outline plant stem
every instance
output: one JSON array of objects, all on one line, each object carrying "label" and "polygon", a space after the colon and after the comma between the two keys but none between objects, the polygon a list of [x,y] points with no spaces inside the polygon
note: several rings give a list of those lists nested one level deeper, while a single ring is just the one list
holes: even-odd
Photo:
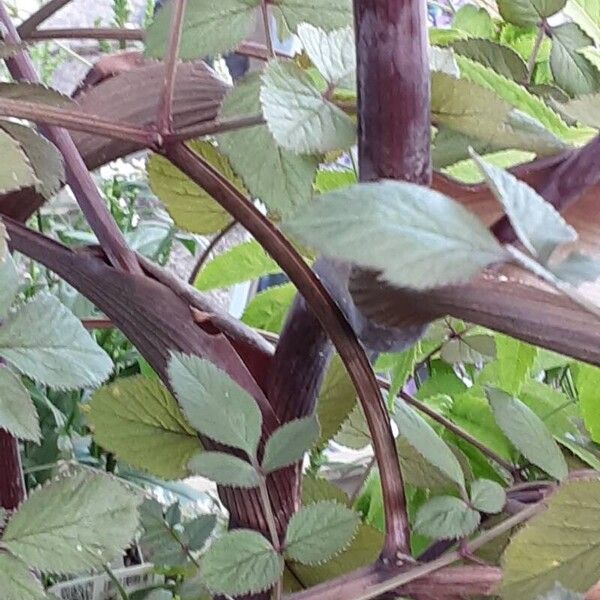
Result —
[{"label": "plant stem", "polygon": [[189,284],[193,286],[198,275],[204,265],[216,247],[236,226],[237,222],[234,220],[215,236],[213,238],[209,244],[201,254],[193,268],[188,280]]},{"label": "plant stem", "polygon": [[71,0],[50,0],[50,2],[44,4],[41,8],[22,23],[18,28],[18,32],[21,37],[25,39],[41,24],[47,20],[62,8],[71,2]]},{"label": "plant stem", "polygon": [[34,30],[21,36],[26,41],[43,41],[59,39],[68,39],[81,40],[85,39],[98,40],[139,41],[144,41],[145,37],[145,31],[140,29],[118,28],[111,27],[109,28],[46,28],[39,30]]},{"label": "plant stem", "polygon": [[120,582],[114,574],[108,562],[102,566],[114,585],[118,593],[122,600],[129,600],[129,596],[123,587]]},{"label": "plant stem", "polygon": [[164,140],[165,144],[192,139],[208,135],[213,135],[226,132],[264,124],[265,120],[262,114],[243,116],[230,119],[217,119],[212,121],[199,123],[164,135]]},{"label": "plant stem", "polygon": [[531,53],[528,59],[527,66],[527,83],[530,83],[533,73],[538,55],[542,44],[544,40],[545,32],[545,23],[543,20],[539,25],[533,48]]},{"label": "plant stem", "polygon": [[165,79],[161,97],[159,101],[157,119],[156,123],[159,132],[164,135],[172,131],[173,115],[172,107],[176,80],[178,59],[183,29],[183,22],[187,4],[187,0],[172,0],[173,7],[173,11],[167,45],[167,52],[165,60]]},{"label": "plant stem", "polygon": [[268,7],[267,0],[261,0],[261,11],[265,33],[265,38],[266,46],[268,54],[271,58],[275,58],[275,53],[272,41],[272,36],[271,31],[269,10]]}]

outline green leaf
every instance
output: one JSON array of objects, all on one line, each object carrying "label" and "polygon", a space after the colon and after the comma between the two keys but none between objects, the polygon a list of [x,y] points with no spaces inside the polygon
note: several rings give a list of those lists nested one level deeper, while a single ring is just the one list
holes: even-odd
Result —
[{"label": "green leaf", "polygon": [[287,529],[285,541],[285,554],[289,558],[307,565],[323,563],[341,552],[349,546],[353,539],[360,521],[359,515],[352,510],[334,501],[320,501],[304,507],[291,518]]},{"label": "green leaf", "polygon": [[573,119],[591,127],[600,129],[600,93],[594,93],[580,96],[560,106],[562,112]]},{"label": "green leaf", "polygon": [[170,382],[177,398],[190,425],[203,434],[220,443],[244,450],[249,456],[254,457],[261,435],[262,417],[258,406],[253,398],[224,372],[205,359],[172,352],[168,369]]},{"label": "green leaf", "polygon": [[63,94],[54,89],[41,84],[24,82],[0,82],[0,97],[6,99],[17,100],[48,105],[56,107],[72,107],[76,104],[70,97]]},{"label": "green leaf", "polygon": [[576,24],[580,26],[585,33],[592,38],[596,44],[600,44],[600,4],[595,0],[568,0],[564,10],[564,14],[572,19]]},{"label": "green leaf", "polygon": [[32,574],[26,564],[7,553],[0,553],[0,589],[2,590],[3,600],[48,600],[48,596],[46,595],[38,578]]},{"label": "green leaf", "polygon": [[[211,234],[221,231],[231,220],[229,214],[202,188],[195,183],[165,158],[157,154],[153,154],[148,161],[147,166],[149,182],[152,190],[165,206],[167,210],[177,225],[186,231],[198,234]],[[194,142],[189,145],[190,149],[203,158],[238,189],[245,194],[242,184],[236,177],[226,158],[222,156],[210,142]]]},{"label": "green leaf", "polygon": [[284,467],[301,461],[304,455],[316,442],[320,432],[317,417],[313,415],[308,417],[291,421],[276,429],[266,443],[262,465],[262,469],[267,473],[275,471]]},{"label": "green leaf", "polygon": [[[363,267],[381,271],[383,279],[396,286],[423,289],[468,281],[474,275],[488,265],[505,260],[505,251],[476,217],[461,205],[430,189],[403,182],[383,181],[376,183],[359,184],[327,194],[295,217],[285,222],[284,227],[293,235],[331,257],[354,262]],[[391,256],[403,256],[401,263]],[[378,239],[379,244],[373,244],[372,239]]]},{"label": "green leaf", "polygon": [[263,85],[260,94],[264,114],[269,130],[280,147],[301,154],[307,154],[315,152],[326,152],[341,149],[346,149],[353,145],[356,135],[354,121],[340,109],[323,97],[321,93],[313,84],[308,75],[291,61],[275,60],[269,63],[262,76]]},{"label": "green leaf", "polygon": [[355,388],[340,357],[336,354],[331,361],[318,396],[316,412],[321,431],[318,446],[322,447],[338,433],[346,420],[352,412],[357,403]]},{"label": "green leaf", "polygon": [[7,368],[0,366],[0,428],[8,432],[14,437],[25,440],[39,442],[41,437],[38,415],[29,393],[21,382],[20,378]]},{"label": "green leaf", "polygon": [[205,584],[213,594],[227,594],[234,597],[264,591],[273,586],[283,573],[284,564],[283,559],[263,536],[256,532],[248,530],[236,530],[227,533],[222,537],[213,542],[202,561],[202,568]]},{"label": "green leaf", "polygon": [[508,22],[516,25],[525,27],[530,26],[536,26],[544,19],[553,15],[561,10],[565,6],[566,0],[497,0],[498,8],[502,17]]},{"label": "green leaf", "polygon": [[202,291],[206,291],[218,288],[226,288],[239,283],[259,278],[263,276],[281,272],[281,267],[265,252],[260,244],[254,240],[236,246],[211,260],[200,272],[194,284],[196,288]]},{"label": "green leaf", "polygon": [[504,489],[501,485],[494,481],[483,479],[475,480],[471,485],[470,494],[470,501],[473,508],[479,511],[491,514],[495,514],[501,512],[506,502],[506,494]]},{"label": "green leaf", "polygon": [[[312,185],[319,162],[315,156],[301,156],[279,147],[266,126],[262,125],[224,134],[218,136],[219,147],[228,158],[234,170],[241,178],[252,195],[262,200],[270,212],[276,215],[284,215],[308,203],[312,196]],[[259,96],[261,84],[260,76],[255,74],[247,77],[234,88],[224,100],[221,110],[221,117],[225,119],[245,116],[262,112]]]},{"label": "green leaf", "polygon": [[390,387],[388,391],[388,405],[393,407],[394,398],[404,386],[409,378],[413,373],[416,364],[421,353],[420,345],[417,343],[412,346],[403,352],[399,353],[386,355],[392,362],[390,370]]},{"label": "green leaf", "polygon": [[537,348],[528,344],[507,336],[497,334],[496,339],[497,356],[498,360],[494,365],[496,372],[496,378],[497,386],[506,392],[513,395],[518,395],[525,383],[529,380],[530,374],[536,359],[538,352]]},{"label": "green leaf", "polygon": [[113,559],[131,542],[138,525],[137,508],[142,499],[140,495],[132,492],[116,479],[111,476],[81,472],[73,476],[52,482],[44,488],[34,491],[10,520],[2,538],[2,544],[12,553],[33,568],[46,572],[65,574],[100,567]]},{"label": "green leaf", "polygon": [[504,433],[525,458],[558,480],[563,480],[568,474],[567,464],[551,433],[541,419],[528,407],[521,401],[502,391],[492,388],[487,388],[486,393],[497,423]]},{"label": "green leaf", "polygon": [[403,402],[397,401],[393,417],[398,427],[400,435],[431,464],[437,468],[460,487],[464,488],[465,482],[463,472],[458,461],[450,449],[437,434],[431,426],[418,413]]},{"label": "green leaf", "polygon": [[557,246],[577,240],[577,232],[562,217],[558,211],[532,188],[509,173],[488,163],[474,153],[473,157],[498,201],[502,204],[518,237],[528,250],[545,264]]},{"label": "green leaf", "polygon": [[486,334],[474,334],[472,335],[461,336],[448,340],[442,347],[440,354],[442,359],[451,364],[457,363],[470,364],[478,364],[488,362],[496,358],[496,347],[494,337]]},{"label": "green leaf", "polygon": [[202,447],[196,433],[188,424],[175,399],[168,390],[159,380],[136,376],[121,379],[96,391],[92,397],[89,407],[88,419],[96,442],[106,449],[116,454],[121,460],[167,480],[181,479],[189,475],[187,463]]},{"label": "green leaf", "polygon": [[600,565],[600,529],[597,517],[600,506],[600,479],[569,481],[560,486],[556,492],[545,501],[548,506],[547,510],[535,517],[514,536],[502,559],[504,574],[501,590],[502,597],[508,600],[529,600],[552,589],[557,581],[576,591],[584,592],[597,582]]},{"label": "green leaf", "polygon": [[192,473],[210,479],[219,485],[228,486],[239,488],[251,488],[258,487],[260,482],[259,477],[254,467],[247,462],[235,456],[219,452],[200,452],[189,461],[189,468]]},{"label": "green leaf", "polygon": [[275,5],[281,12],[290,31],[295,32],[300,24],[304,22],[312,24],[320,27],[327,31],[352,25],[353,19],[352,4],[351,0],[281,0]]},{"label": "green leaf", "polygon": [[485,39],[470,39],[466,40],[460,40],[453,43],[452,47],[457,54],[464,56],[494,70],[501,75],[519,82],[527,81],[528,74],[526,65],[522,58],[513,50],[507,46]]},{"label": "green leaf", "polygon": [[[243,40],[251,34],[255,25],[256,9],[260,4],[260,0],[220,0],[216,2],[209,0],[195,0],[187,4],[184,20],[180,50],[180,57],[185,60],[191,60],[222,53],[232,50]],[[173,3],[167,3],[163,9],[157,12],[153,21],[147,30],[145,52],[147,56],[154,58],[165,58],[173,9]]]},{"label": "green leaf", "polygon": [[[11,255],[7,252],[3,261],[0,257],[0,318],[4,318],[7,314],[15,299],[20,286],[19,277],[14,261]],[[2,246],[3,226],[0,221],[0,256],[2,253]]]},{"label": "green leaf", "polygon": [[492,38],[495,33],[495,27],[492,19],[486,9],[469,4],[459,8],[454,15],[452,21],[452,27],[458,30],[463,31],[476,38]]},{"label": "green leaf", "polygon": [[39,181],[31,164],[19,142],[6,132],[0,129],[0,152],[2,156],[2,165],[0,168],[0,194],[4,194],[11,191],[38,185]]},{"label": "green leaf", "polygon": [[557,85],[570,95],[574,96],[593,93],[600,89],[600,73],[579,50],[584,47],[592,44],[593,40],[588,36],[574,23],[567,23],[552,28],[552,49],[550,59],[551,70]]},{"label": "green leaf", "polygon": [[288,311],[296,295],[296,287],[292,284],[285,284],[283,285],[270,287],[256,295],[246,307],[241,320],[248,325],[258,329],[275,333],[280,333],[283,328]]},{"label": "green leaf", "polygon": [[354,30],[350,27],[336,30],[328,33],[318,27],[303,22],[298,28],[297,34],[309,59],[329,84],[335,87],[341,87],[353,90],[356,84],[355,78],[356,70],[356,54],[354,36]]},{"label": "green leaf", "polygon": [[433,539],[449,539],[466,537],[475,531],[480,523],[480,514],[471,508],[461,499],[449,496],[439,496],[433,498],[420,507],[415,518],[414,530]]},{"label": "green leaf", "polygon": [[600,443],[600,400],[599,396],[600,384],[600,369],[594,366],[582,363],[578,365],[576,379],[579,403],[584,420],[586,428],[594,442]]},{"label": "green leaf", "polygon": [[57,389],[74,389],[82,387],[99,385],[109,376],[113,367],[111,359],[95,342],[77,318],[53,296],[45,294],[39,294],[26,304],[8,316],[0,328],[0,355],[10,362],[19,370],[36,381]]},{"label": "green leaf", "polygon": [[600,276],[600,261],[588,255],[574,251],[559,263],[551,268],[552,273],[561,280],[569,283],[574,286],[578,287],[584,283],[596,281]]},{"label": "green leaf", "polygon": [[315,190],[321,194],[345,187],[352,184],[357,183],[356,173],[352,170],[337,170],[323,169],[318,171],[314,184]]}]

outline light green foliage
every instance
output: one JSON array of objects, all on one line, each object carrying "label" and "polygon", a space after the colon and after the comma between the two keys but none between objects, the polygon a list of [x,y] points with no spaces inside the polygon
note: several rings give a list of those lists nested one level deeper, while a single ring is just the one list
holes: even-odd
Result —
[{"label": "light green foliage", "polygon": [[324,169],[318,171],[314,185],[316,191],[322,194],[357,183],[357,178],[356,173],[352,170],[338,170]]},{"label": "light green foliage", "polygon": [[473,533],[480,523],[480,514],[471,508],[461,499],[449,496],[438,496],[428,501],[418,511],[413,526],[416,531],[433,539],[448,539],[465,537]]},{"label": "light green foliage", "polygon": [[346,419],[342,424],[341,428],[334,438],[335,442],[349,448],[356,450],[360,450],[371,444],[372,440],[370,432],[362,406],[357,403]]},{"label": "light green foliage", "polygon": [[245,530],[236,530],[227,533],[222,537],[213,542],[202,561],[202,570],[205,584],[213,594],[227,594],[231,596],[238,596],[250,593],[257,593],[268,589],[282,576],[284,564],[283,559],[263,536],[253,531]]},{"label": "light green foliage", "polygon": [[491,361],[496,358],[496,347],[494,338],[486,334],[472,334],[451,339],[444,344],[440,354],[442,359],[449,363],[479,364]]},{"label": "light green foliage", "polygon": [[285,541],[285,553],[288,558],[309,565],[322,563],[327,561],[347,548],[350,544],[355,535],[360,519],[359,515],[352,510],[334,501],[320,501],[306,506],[296,513],[291,519],[287,529]]},{"label": "light green foliage", "polygon": [[528,381],[538,353],[537,348],[528,344],[507,336],[501,335],[496,335],[497,361],[490,368],[494,374],[493,380],[496,386],[508,393],[518,396],[524,384]]},{"label": "light green foliage", "polygon": [[388,393],[388,405],[393,407],[394,398],[403,387],[413,372],[420,354],[421,354],[421,347],[418,342],[405,351],[400,353],[381,355],[378,360],[378,365],[384,365],[384,370],[389,371],[390,387]]},{"label": "light green foliage", "polygon": [[261,292],[254,297],[247,306],[242,317],[242,321],[248,325],[258,329],[275,333],[280,333],[283,327],[287,313],[296,295],[296,287],[292,284],[283,284],[283,285],[271,287]]},{"label": "light green foliage", "polygon": [[275,5],[281,13],[290,31],[295,32],[300,24],[306,22],[320,27],[327,31],[344,27],[351,25],[353,16],[351,0],[282,0]]},{"label": "light green foliage", "polygon": [[37,185],[39,181],[29,160],[20,143],[6,132],[0,129],[0,150],[2,154],[2,165],[0,169],[0,193],[5,193],[16,190]]},{"label": "light green foliage", "polygon": [[0,366],[0,428],[6,430],[13,436],[20,439],[39,442],[41,435],[37,413],[28,391],[21,382],[20,378],[8,368]]},{"label": "light green foliage", "polygon": [[[14,301],[20,286],[19,278],[14,261],[8,251],[3,251],[3,246],[5,246],[3,234],[3,226],[0,221],[0,318],[4,318],[7,314],[11,306]],[[5,252],[4,260],[2,260],[2,253]]]},{"label": "light green foliage", "polygon": [[98,346],[73,314],[53,296],[45,294],[39,294],[26,304],[8,316],[0,328],[0,355],[15,366],[20,371],[35,380],[57,389],[73,389],[86,386],[96,386],[103,382],[109,375],[113,367],[112,362],[106,353]]},{"label": "light green foliage", "polygon": [[[187,231],[199,234],[209,234],[217,232],[224,228],[232,219],[227,212],[202,188],[192,181],[182,172],[165,158],[157,154],[150,156],[147,166],[148,177],[150,185],[153,191],[165,206],[167,210],[177,225]],[[243,186],[235,175],[226,158],[209,142],[193,142],[189,148],[205,160],[244,194]]]},{"label": "light green foliage", "polygon": [[460,487],[464,488],[465,483],[463,472],[458,461],[450,449],[429,424],[418,413],[403,402],[397,401],[393,417],[398,427],[400,436],[405,439],[428,462],[437,468]]},{"label": "light green foliage", "polygon": [[206,291],[217,288],[225,288],[246,281],[256,279],[263,276],[280,272],[281,268],[262,248],[256,241],[250,241],[239,245],[215,257],[201,270],[194,284],[198,290]]},{"label": "light green foliage", "polygon": [[44,593],[40,581],[31,573],[26,564],[7,553],[0,553],[0,589],[2,590],[3,600],[48,600],[48,596]]},{"label": "light green foliage", "polygon": [[267,473],[275,471],[284,467],[301,461],[304,455],[317,441],[320,432],[316,414],[305,418],[293,420],[276,429],[266,443],[262,465],[262,469]]},{"label": "light green foliage", "polygon": [[506,494],[503,487],[496,482],[490,480],[480,479],[472,482],[470,492],[470,501],[473,508],[479,511],[487,513],[494,514],[501,512],[506,502]]},{"label": "light green foliage", "polygon": [[600,369],[594,366],[582,363],[578,366],[576,380],[579,402],[586,427],[593,441],[600,443]]},{"label": "light green foliage", "polygon": [[[307,204],[312,197],[312,185],[318,165],[318,160],[313,156],[300,156],[278,146],[265,124],[218,136],[219,148],[228,158],[234,170],[240,177],[252,195],[262,200],[272,214],[284,215]],[[246,116],[262,112],[259,96],[261,81],[259,75],[250,75],[236,85],[224,100],[221,110],[221,117],[225,119]]]},{"label": "light green foliage", "polygon": [[291,61],[274,60],[269,63],[262,76],[263,85],[260,94],[263,111],[269,130],[280,147],[301,154],[330,151],[349,148],[355,141],[355,126],[351,118],[340,109],[323,97],[321,93],[313,84],[309,76]]},{"label": "light green foliage", "polygon": [[172,353],[168,368],[171,384],[177,398],[191,426],[204,435],[223,444],[242,449],[250,456],[254,457],[261,434],[262,418],[259,408],[254,399],[225,373],[206,360],[177,353]]},{"label": "light green foliage", "polygon": [[452,21],[452,27],[458,30],[463,31],[476,38],[492,38],[495,33],[495,25],[487,10],[478,7],[471,4],[467,4],[457,9]]},{"label": "light green foliage", "polygon": [[564,9],[564,13],[580,26],[585,33],[593,39],[596,44],[600,44],[600,4],[595,0],[568,0]]},{"label": "light green foliage", "polygon": [[114,453],[122,460],[162,478],[170,480],[185,478],[189,473],[187,466],[189,459],[197,453],[201,446],[196,433],[187,422],[175,399],[163,384],[158,380],[137,376],[118,380],[96,391],[93,396],[89,406],[88,420],[92,428],[95,441],[106,449]]},{"label": "light green foliage", "polygon": [[452,44],[452,48],[456,53],[478,62],[487,67],[492,69],[503,76],[521,83],[527,79],[527,67],[523,59],[512,49],[507,46],[485,39],[470,39],[468,40],[459,40]]},{"label": "light green foliage", "polygon": [[253,466],[247,462],[232,455],[219,452],[200,452],[189,461],[189,468],[192,473],[209,479],[220,485],[242,488],[251,488],[258,487],[260,481],[258,474]]},{"label": "light green foliage", "polygon": [[552,589],[557,581],[575,591],[586,592],[597,580],[600,567],[600,530],[597,517],[600,506],[600,479],[570,481],[564,484],[546,502],[549,508],[533,519],[515,535],[503,557],[504,576],[501,591],[502,597],[507,600],[529,600]]},{"label": "light green foliage", "polygon": [[[254,27],[260,0],[220,0],[216,2],[209,0],[193,0],[188,2],[184,19],[180,51],[180,58],[187,60],[198,59],[229,51],[249,35]],[[157,12],[152,23],[148,28],[146,39],[146,55],[153,58],[165,58],[166,46],[172,17],[173,3],[167,3],[163,9]]]},{"label": "light green foliage", "polygon": [[131,542],[138,525],[137,508],[142,499],[140,494],[134,493],[117,480],[106,475],[81,472],[73,476],[56,481],[39,490],[34,491],[9,521],[1,540],[3,545],[12,553],[33,568],[52,573],[72,573],[99,567],[110,561]]},{"label": "light green foliage", "polygon": [[558,12],[565,6],[566,0],[498,0],[498,6],[501,16],[510,23],[520,26],[535,26],[539,24],[543,18],[549,17]]},{"label": "light green foliage", "polygon": [[568,475],[568,469],[564,458],[551,433],[543,422],[532,410],[519,400],[506,393],[494,388],[487,388],[486,393],[497,423],[504,433],[518,450],[530,461],[558,480],[562,480]]},{"label": "light green foliage", "polygon": [[[324,195],[302,213],[284,223],[286,230],[329,256],[354,262],[364,267],[381,271],[383,279],[396,286],[422,289],[467,281],[485,266],[505,259],[505,251],[476,217],[458,203],[432,190],[412,184],[392,181],[385,181],[377,183],[360,184]],[[401,263],[392,257],[401,255],[405,258]],[[379,244],[373,244],[372,239],[377,239]]]}]

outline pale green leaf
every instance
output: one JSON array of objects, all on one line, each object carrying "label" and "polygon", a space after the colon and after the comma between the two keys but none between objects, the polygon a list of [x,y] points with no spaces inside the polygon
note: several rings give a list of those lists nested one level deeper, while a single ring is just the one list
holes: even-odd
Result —
[{"label": "pale green leaf", "polygon": [[558,480],[562,480],[569,474],[566,462],[552,435],[542,420],[527,406],[521,401],[502,391],[492,388],[487,388],[486,393],[497,423],[508,438],[519,451],[531,462]]},{"label": "pale green leaf", "polygon": [[567,223],[556,209],[529,186],[506,171],[488,163],[473,153],[473,157],[498,201],[502,204],[518,237],[528,250],[545,264],[557,246],[577,240],[577,232]]},{"label": "pale green leaf", "polygon": [[88,418],[96,442],[104,448],[116,454],[119,459],[167,480],[181,479],[189,475],[186,463],[202,448],[196,433],[188,424],[175,399],[168,390],[159,380],[137,376],[121,379],[96,391],[92,397],[89,407]]},{"label": "pale green leaf", "polygon": [[336,443],[355,450],[360,450],[371,444],[372,441],[370,431],[361,405],[358,402],[343,423],[340,429],[333,439]]},{"label": "pale green leaf", "polygon": [[480,8],[471,4],[466,4],[458,9],[454,15],[452,21],[452,27],[458,30],[463,31],[476,38],[492,38],[495,33],[495,27],[492,19],[489,13],[484,8]]},{"label": "pale green leaf", "polygon": [[200,272],[194,284],[196,288],[202,291],[206,291],[218,288],[224,288],[247,281],[256,279],[263,276],[281,272],[281,267],[266,253],[258,242],[250,241],[236,246],[211,260]]},{"label": "pale green leaf", "polygon": [[305,453],[312,448],[319,436],[319,424],[315,415],[291,421],[276,429],[266,443],[262,464],[262,468],[267,474],[302,460]]},{"label": "pale green leaf", "polygon": [[20,82],[0,82],[0,97],[6,99],[17,100],[34,103],[45,104],[56,107],[70,107],[74,106],[74,101],[69,97],[57,91],[42,84],[32,83],[22,81]]},{"label": "pale green leaf", "polygon": [[227,533],[222,537],[213,542],[202,561],[202,570],[206,586],[215,594],[227,594],[234,597],[266,590],[273,586],[283,573],[284,564],[283,559],[263,536],[256,532],[247,530],[236,530]]},{"label": "pale green leaf", "polygon": [[354,89],[356,84],[355,78],[356,66],[356,54],[353,28],[349,27],[332,31],[328,33],[322,29],[303,22],[298,28],[297,34],[303,46],[306,53],[313,64],[329,84],[333,86]]},{"label": "pale green leaf", "polygon": [[[383,279],[396,286],[423,289],[468,281],[471,277],[490,264],[506,260],[505,251],[478,219],[461,205],[430,189],[403,182],[383,181],[378,183],[358,184],[323,196],[300,214],[284,223],[286,230],[306,243],[315,247],[328,256],[356,263],[360,266],[381,271]],[[403,261],[396,261],[393,256],[403,256]]]},{"label": "pale green leaf", "polygon": [[[301,156],[279,147],[265,124],[217,136],[221,150],[228,158],[234,170],[241,178],[252,195],[262,200],[272,214],[283,215],[307,204],[312,196],[312,185],[319,162],[314,156]],[[225,119],[245,116],[262,112],[259,96],[261,83],[259,75],[255,74],[247,77],[232,90],[224,100],[221,110],[221,117]]]},{"label": "pale green leaf", "polygon": [[600,276],[600,261],[594,257],[575,251],[574,251],[558,264],[551,267],[551,271],[556,277],[577,287],[586,282],[596,281]]},{"label": "pale green leaf", "polygon": [[449,496],[439,496],[433,498],[421,506],[416,515],[413,526],[414,530],[432,539],[449,539],[466,537],[475,531],[480,523],[480,514],[471,508],[461,499]]},{"label": "pale green leaf", "polygon": [[553,15],[558,12],[565,6],[566,0],[497,0],[498,8],[502,17],[510,23],[523,27],[532,26],[536,26],[544,19]]},{"label": "pale green leaf", "polygon": [[504,488],[497,482],[485,479],[478,479],[471,484],[470,495],[470,501],[473,508],[479,511],[491,514],[495,514],[501,512],[506,502],[506,494]]},{"label": "pale green leaf", "polygon": [[254,456],[261,435],[262,417],[258,406],[253,398],[224,372],[205,359],[172,352],[168,369],[170,382],[177,398],[190,425],[204,435],[220,443],[236,448],[242,448],[249,456]]},{"label": "pale green leaf", "polygon": [[0,429],[7,431],[14,437],[25,440],[39,442],[41,435],[38,416],[36,410],[29,393],[21,382],[20,378],[7,368],[0,366]]},{"label": "pale green leaf", "polygon": [[43,488],[33,492],[9,521],[2,538],[3,545],[11,552],[32,567],[45,572],[60,573],[72,573],[100,567],[113,559],[131,542],[138,525],[137,508],[142,499],[140,494],[133,493],[114,477],[97,473],[80,472],[75,475],[52,482]]},{"label": "pale green leaf", "polygon": [[239,488],[251,488],[258,487],[260,480],[255,468],[247,462],[235,456],[219,452],[200,452],[189,461],[189,468],[192,473],[204,477],[213,481],[219,485],[228,486]]},{"label": "pale green leaf", "polygon": [[600,93],[594,93],[580,96],[570,100],[567,103],[560,105],[560,110],[573,119],[578,121],[583,124],[600,130]]},{"label": "pale green leaf", "polygon": [[198,569],[194,575],[186,577],[182,583],[177,588],[177,595],[180,600],[211,600],[212,598],[209,593],[204,584],[204,581],[201,569]]},{"label": "pale green leaf", "polygon": [[284,548],[286,556],[291,559],[309,565],[323,563],[341,552],[349,546],[353,539],[360,521],[359,515],[354,511],[334,501],[320,501],[304,507],[291,518],[287,529]]},{"label": "pale green leaf", "polygon": [[600,89],[600,73],[579,50],[584,47],[592,44],[593,40],[588,36],[574,23],[566,23],[552,28],[552,49],[550,59],[551,70],[557,85],[570,95],[574,96],[596,92]]},{"label": "pale green leaf", "polygon": [[[19,277],[14,261],[11,255],[7,252],[4,258],[4,262],[0,257],[0,318],[4,318],[8,312],[15,299],[20,286]],[[3,226],[0,221],[0,256],[2,253],[2,246]]]},{"label": "pale green leaf", "polygon": [[321,93],[313,84],[308,75],[291,61],[275,60],[270,62],[262,76],[263,85],[260,94],[264,114],[269,130],[280,147],[301,154],[309,154],[315,152],[324,152],[349,148],[355,141],[355,125],[351,118],[340,109],[324,98]]},{"label": "pale green leaf", "polygon": [[582,363],[578,365],[576,379],[579,403],[584,420],[586,428],[594,442],[600,443],[600,369],[594,366]]},{"label": "pale green leaf", "polygon": [[440,352],[441,358],[450,364],[458,363],[471,364],[478,364],[488,362],[496,358],[496,349],[495,340],[493,336],[485,334],[475,334],[452,338],[444,343]]},{"label": "pale green leaf", "polygon": [[45,294],[39,294],[17,311],[10,314],[0,328],[0,355],[10,362],[19,370],[36,381],[57,389],[73,389],[82,387],[99,385],[108,377],[113,368],[112,360],[95,342],[77,318],[53,296]]},{"label": "pale green leaf", "polygon": [[6,132],[0,129],[0,152],[2,156],[2,163],[0,167],[0,194],[4,194],[11,191],[38,185],[39,181],[29,160],[20,143]]},{"label": "pale green leaf", "polygon": [[[199,234],[212,234],[221,230],[232,220],[229,215],[206,191],[195,183],[165,158],[157,154],[153,154],[148,161],[147,168],[150,187],[163,204],[177,225],[186,231]],[[235,186],[244,193],[242,184],[236,177],[226,158],[222,156],[210,142],[203,141],[190,144],[190,149],[210,163],[216,170]]]},{"label": "pale green leaf", "polygon": [[457,54],[464,56],[494,70],[501,75],[519,82],[527,81],[528,74],[526,65],[524,61],[514,50],[507,46],[494,42],[491,40],[473,38],[475,39],[460,40],[453,43],[452,47]]},{"label": "pale green leaf", "polygon": [[40,581],[29,569],[26,564],[7,553],[0,552],[0,588],[3,600],[49,600],[43,589]]},{"label": "pale green leaf", "polygon": [[596,44],[600,44],[600,3],[596,0],[568,0],[564,9],[564,14],[569,17],[582,28],[585,33],[593,39]]},{"label": "pale green leaf", "polygon": [[502,559],[504,575],[501,590],[502,597],[507,600],[529,600],[552,589],[557,581],[575,591],[584,592],[597,582],[600,568],[600,528],[597,516],[600,509],[600,479],[569,481],[560,486],[556,492],[546,500],[547,510],[535,517],[514,536]]},{"label": "pale green leaf", "polygon": [[[194,0],[187,3],[179,56],[186,60],[199,59],[233,50],[238,44],[251,34],[256,25],[257,9],[261,0],[220,0],[216,3],[212,0]],[[155,18],[147,30],[145,51],[147,56],[154,58],[165,58],[174,3],[167,3],[161,10],[156,12]]]},{"label": "pale green leaf", "polygon": [[351,0],[280,0],[276,5],[281,12],[290,31],[295,32],[300,24],[304,22],[312,24],[320,27],[327,31],[344,27],[351,25],[353,21],[352,3]]},{"label": "pale green leaf", "polygon": [[289,309],[296,295],[296,287],[292,284],[282,284],[284,285],[270,287],[256,295],[249,303],[246,307],[241,320],[248,325],[258,329],[275,333],[280,333],[282,329]]},{"label": "pale green leaf", "polygon": [[418,413],[403,402],[397,401],[393,417],[398,427],[400,435],[431,464],[438,469],[451,480],[461,487],[465,486],[464,474],[458,461],[450,449],[429,424]]}]

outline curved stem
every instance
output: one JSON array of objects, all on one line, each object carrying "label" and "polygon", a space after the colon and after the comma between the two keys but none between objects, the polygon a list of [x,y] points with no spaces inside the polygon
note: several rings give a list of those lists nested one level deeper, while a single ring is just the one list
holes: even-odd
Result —
[{"label": "curved stem", "polygon": [[201,254],[193,268],[188,280],[189,284],[193,285],[199,273],[216,247],[236,226],[237,222],[234,220],[215,236],[213,238],[209,244]]}]

